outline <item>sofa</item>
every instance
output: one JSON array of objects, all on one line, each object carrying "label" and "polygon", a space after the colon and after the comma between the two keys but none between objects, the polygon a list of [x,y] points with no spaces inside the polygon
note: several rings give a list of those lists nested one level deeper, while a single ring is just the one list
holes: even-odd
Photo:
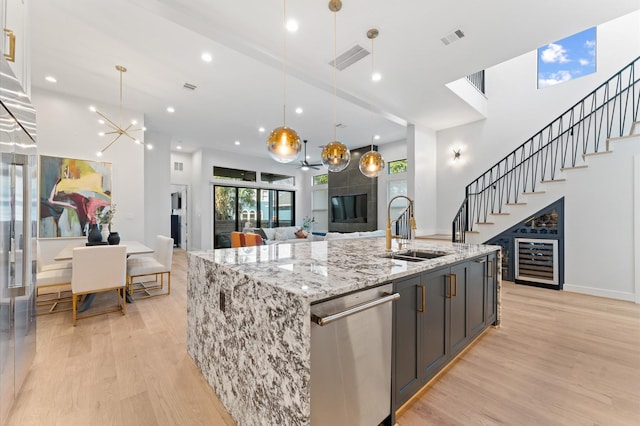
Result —
[{"label": "sofa", "polygon": [[362,238],[381,237],[385,237],[385,230],[379,230],[347,233],[333,232],[328,232],[324,235],[308,233],[305,238],[298,237],[296,234],[302,227],[290,226],[288,227],[266,228],[253,228],[248,232],[254,232],[261,234],[266,244],[273,244],[277,242],[296,243],[303,242],[345,239]]}]

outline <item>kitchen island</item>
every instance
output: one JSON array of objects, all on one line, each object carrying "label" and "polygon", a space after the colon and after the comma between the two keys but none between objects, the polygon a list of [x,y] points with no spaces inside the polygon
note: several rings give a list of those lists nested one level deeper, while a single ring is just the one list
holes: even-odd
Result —
[{"label": "kitchen island", "polygon": [[[309,425],[311,416],[311,307],[316,302],[420,274],[497,251],[499,247],[491,246],[411,241],[410,248],[441,253],[442,257],[416,262],[410,262],[384,256],[385,238],[361,239],[311,242],[306,244],[281,244],[189,253],[188,273],[187,338],[188,352],[223,404],[239,425]],[[497,316],[495,322],[499,322],[499,282],[498,278]]]}]

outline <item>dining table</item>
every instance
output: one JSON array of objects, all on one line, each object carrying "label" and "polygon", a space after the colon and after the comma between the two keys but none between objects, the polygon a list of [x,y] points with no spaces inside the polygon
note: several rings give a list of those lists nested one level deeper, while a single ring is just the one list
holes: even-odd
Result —
[{"label": "dining table", "polygon": [[[126,246],[126,254],[128,258],[130,255],[149,254],[154,252],[153,249],[137,241],[133,240],[125,240],[121,241],[119,245]],[[72,260],[73,256],[73,249],[79,247],[85,247],[86,243],[77,241],[66,246],[53,258],[57,261]]]}]

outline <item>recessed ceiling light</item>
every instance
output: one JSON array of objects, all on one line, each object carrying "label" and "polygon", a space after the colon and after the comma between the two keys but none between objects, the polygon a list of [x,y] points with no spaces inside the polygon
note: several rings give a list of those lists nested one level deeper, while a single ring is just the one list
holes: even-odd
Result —
[{"label": "recessed ceiling light", "polygon": [[172,107],[170,106],[166,108],[166,111],[170,113],[174,113],[175,111],[176,110]]},{"label": "recessed ceiling light", "polygon": [[149,150],[152,150],[153,149],[153,145],[149,144],[146,144],[146,148]]},{"label": "recessed ceiling light", "polygon": [[258,127],[260,128],[258,129],[260,133],[261,131],[261,133],[265,131],[265,128],[263,127]]},{"label": "recessed ceiling light", "polygon": [[303,109],[301,107],[297,107],[295,110],[295,111],[297,114],[301,114],[303,113]]},{"label": "recessed ceiling light", "polygon": [[286,24],[286,27],[289,32],[295,32],[298,30],[299,26],[296,20],[294,19],[289,19]]},{"label": "recessed ceiling light", "polygon": [[380,139],[380,135],[375,135],[374,138],[375,140],[379,140]]},{"label": "recessed ceiling light", "polygon": [[179,145],[175,147],[177,148],[176,149],[180,150],[183,148],[181,147],[183,146]]},{"label": "recessed ceiling light", "polygon": [[103,156],[102,155],[102,152],[100,151],[99,151],[95,154],[99,157]]},{"label": "recessed ceiling light", "polygon": [[208,62],[212,62],[213,57],[212,57],[211,53],[207,52],[203,52],[201,56],[201,59],[205,62],[210,63]]},{"label": "recessed ceiling light", "polygon": [[147,129],[147,128],[143,126],[142,129],[142,131],[146,131]]},{"label": "recessed ceiling light", "polygon": [[240,141],[237,140],[233,143],[237,146],[240,145]]},{"label": "recessed ceiling light", "polygon": [[56,83],[57,81],[57,79],[55,77],[51,76],[47,76],[46,75],[45,80],[51,83]]},{"label": "recessed ceiling light", "polygon": [[377,82],[375,81],[380,81],[382,77],[380,73],[376,72],[374,73],[373,73],[371,77],[372,81]]}]

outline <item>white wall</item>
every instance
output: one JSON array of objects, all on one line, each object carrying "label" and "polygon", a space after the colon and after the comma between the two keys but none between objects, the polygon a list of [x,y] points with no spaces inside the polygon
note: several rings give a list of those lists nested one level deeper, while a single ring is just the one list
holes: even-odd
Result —
[{"label": "white wall", "polygon": [[409,171],[414,171],[413,176],[409,178],[408,194],[414,199],[415,210],[414,215],[417,227],[416,235],[431,235],[436,233],[437,228],[436,215],[438,210],[437,193],[437,153],[436,132],[409,125],[407,131],[407,144],[408,166]]},{"label": "white wall", "polygon": [[[537,90],[537,52],[531,52],[486,70],[486,88],[489,105],[488,119],[458,127],[437,132],[437,225],[439,232],[450,233],[451,223],[464,198],[464,187],[510,152],[540,130],[622,68],[640,55],[640,11],[601,25],[597,29],[597,72],[593,74],[541,90]],[[463,164],[452,164],[452,148],[463,147]]]},{"label": "white wall", "polygon": [[388,182],[400,179],[409,179],[409,173],[396,174],[392,175],[388,175],[388,164],[393,161],[407,159],[407,145],[406,140],[401,140],[395,142],[379,145],[378,150],[385,161],[385,170],[378,178],[378,229],[385,229],[388,203]]},{"label": "white wall", "polygon": [[145,207],[145,243],[153,247],[157,235],[171,236],[170,221],[171,209],[170,190],[171,176],[170,171],[171,139],[169,135],[148,131],[145,135],[145,143],[152,147],[152,149],[145,149],[145,171],[144,175],[145,183],[144,203]]},{"label": "white wall", "polygon": [[[109,141],[108,137],[99,137],[97,133],[105,130],[105,126],[97,123],[97,115],[89,111],[88,107],[92,104],[91,100],[83,98],[64,96],[34,87],[32,94],[33,103],[37,111],[38,139],[38,154],[43,155],[101,161],[112,163],[112,202],[117,204],[117,213],[114,219],[113,230],[119,232],[122,239],[145,241],[145,210],[144,195],[145,191],[144,172],[145,167],[144,146],[136,144],[126,138],[122,138],[109,148],[102,157],[97,157],[96,152],[103,148]],[[40,244],[43,258],[49,259],[54,257],[56,252],[70,241],[66,239],[41,239]],[[109,117],[118,117],[118,108],[99,105],[99,110]],[[143,127],[143,114],[124,110],[123,116],[137,119]],[[144,141],[144,137],[140,131],[140,139]]]}]

